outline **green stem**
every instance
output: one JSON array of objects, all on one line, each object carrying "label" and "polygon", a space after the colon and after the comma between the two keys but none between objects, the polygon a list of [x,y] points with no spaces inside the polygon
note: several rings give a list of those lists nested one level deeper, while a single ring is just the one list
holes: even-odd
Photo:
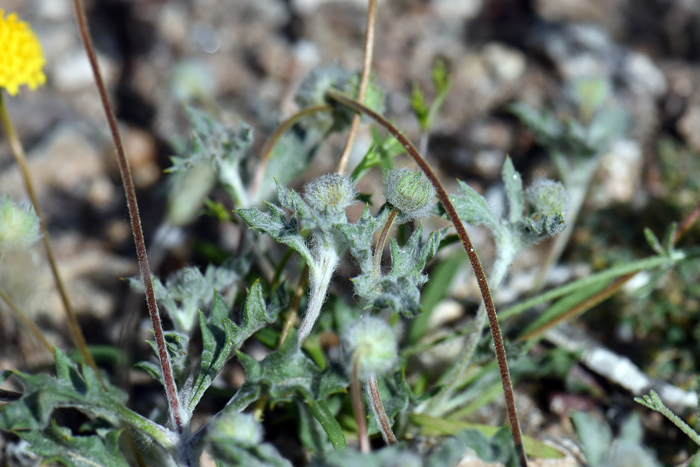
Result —
[{"label": "green stem", "polygon": [[437,194],[450,220],[454,226],[472,265],[488,315],[490,329],[492,335],[506,402],[507,411],[514,443],[519,454],[519,467],[527,467],[527,459],[523,448],[521,432],[516,410],[512,385],[499,323],[492,297],[482,265],[464,226],[438,177],[409,140],[392,124],[388,120],[357,101],[335,90],[330,89],[326,94],[328,98],[352,109],[368,116],[381,125],[395,137],[431,181],[436,189]]},{"label": "green stem", "polygon": [[84,359],[95,371],[101,383],[104,384],[93,358],[89,351],[76,315],[72,307],[64,284],[58,268],[56,259],[44,215],[35,190],[24,151],[9,114],[4,97],[4,93],[0,89],[0,120],[5,131],[14,157],[19,168],[25,188],[40,223],[40,228],[42,233],[41,238],[55,283],[56,288],[58,291],[68,319],[68,325],[71,336],[74,343]]},{"label": "green stem", "polygon": [[344,433],[340,425],[330,410],[325,400],[307,400],[306,402],[312,414],[319,422],[329,438],[335,450],[347,449],[347,445]]}]

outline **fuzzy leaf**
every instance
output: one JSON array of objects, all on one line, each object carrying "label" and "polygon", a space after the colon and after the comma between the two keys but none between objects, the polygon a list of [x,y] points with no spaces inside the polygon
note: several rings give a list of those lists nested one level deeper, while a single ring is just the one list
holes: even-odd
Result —
[{"label": "fuzzy leaf", "polygon": [[128,463],[122,454],[118,442],[121,430],[109,430],[102,436],[95,435],[87,436],[73,436],[70,429],[52,425],[41,431],[19,432],[20,437],[31,444],[30,450],[43,457],[43,462],[59,462],[68,467],[129,467]]},{"label": "fuzzy leaf", "polygon": [[[419,455],[409,450],[408,446],[404,444],[398,444],[390,446],[364,454],[354,450],[349,450],[336,451],[329,453],[327,457],[323,459],[313,459],[311,463],[311,467],[423,467],[424,463]],[[432,467],[431,463],[424,465]]]},{"label": "fuzzy leaf", "polygon": [[584,453],[588,464],[594,467],[602,465],[606,454],[609,450],[612,442],[612,433],[607,424],[598,420],[593,416],[584,412],[575,412],[571,416],[573,422]]},{"label": "fuzzy leaf", "polygon": [[[178,386],[184,384],[189,374],[189,366],[190,362],[189,353],[189,339],[188,335],[174,331],[165,331],[164,336],[171,361],[174,377]],[[146,372],[152,377],[163,384],[162,371],[159,363],[147,361],[136,363],[136,367]],[[159,355],[155,341],[147,341],[153,351],[156,361],[158,361]]]},{"label": "fuzzy leaf", "polygon": [[302,352],[297,343],[296,331],[293,331],[279,350],[272,352],[262,361],[258,362],[251,357],[240,352],[238,354],[247,376],[246,381],[264,387],[266,392],[273,400],[282,401],[290,401],[295,394],[301,394],[306,400],[318,400],[323,399],[332,394],[345,391],[348,384],[343,372],[339,367],[331,366],[323,371]]},{"label": "fuzzy leaf", "polygon": [[499,219],[489,206],[485,199],[466,183],[458,179],[460,194],[451,196],[450,198],[462,222],[475,225],[483,224],[495,233],[500,228]]},{"label": "fuzzy leaf", "polygon": [[336,226],[344,237],[349,246],[350,253],[356,260],[362,271],[372,271],[373,246],[373,239],[374,233],[383,225],[389,212],[384,212],[382,216],[376,217],[372,216],[367,205],[358,220],[353,224],[348,223]]},{"label": "fuzzy leaf", "polygon": [[274,293],[270,303],[266,305],[262,292],[262,287],[257,280],[249,291],[239,326],[228,318],[230,311],[219,294],[215,295],[214,303],[209,317],[205,318],[204,314],[200,312],[200,326],[202,334],[203,347],[200,370],[192,389],[190,398],[183,398],[191,413],[195,407],[225,363],[230,359],[234,351],[240,348],[247,339],[258,330],[275,321],[280,311],[284,306],[285,298],[278,292]]},{"label": "fuzzy leaf", "polygon": [[268,203],[269,211],[266,213],[262,212],[256,208],[246,209],[241,209],[236,211],[251,228],[260,233],[266,233],[276,241],[287,245],[302,255],[308,263],[312,260],[311,253],[299,229],[297,218],[293,215],[288,222],[285,211],[280,208],[272,204]]},{"label": "fuzzy leaf", "polygon": [[436,254],[441,241],[446,235],[447,229],[442,229],[432,232],[424,242],[422,235],[422,223],[409,239],[405,246],[400,248],[393,238],[391,244],[391,253],[392,269],[388,274],[376,279],[372,268],[363,270],[363,274],[353,279],[355,286],[356,293],[371,305],[379,309],[388,308],[405,316],[416,316],[420,311],[420,288],[427,282],[428,276],[422,273],[428,260]]},{"label": "fuzzy leaf", "polygon": [[48,426],[55,408],[73,407],[90,416],[102,418],[114,426],[120,426],[123,422],[166,445],[175,442],[174,434],[125,407],[127,397],[124,392],[105,381],[106,390],[101,384],[92,368],[84,364],[79,366],[67,357],[63,352],[56,348],[55,352],[56,370],[56,378],[45,374],[30,375],[17,371],[13,372],[22,382],[25,388],[22,398],[4,406],[0,412],[0,430],[16,432],[28,430],[42,430]]}]

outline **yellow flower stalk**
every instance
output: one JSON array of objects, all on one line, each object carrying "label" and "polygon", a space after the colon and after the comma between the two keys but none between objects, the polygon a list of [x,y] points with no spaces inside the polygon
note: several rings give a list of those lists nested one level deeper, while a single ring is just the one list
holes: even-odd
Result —
[{"label": "yellow flower stalk", "polygon": [[12,13],[6,16],[4,10],[0,8],[0,88],[5,88],[10,95],[17,95],[20,85],[27,85],[32,90],[45,83],[46,77],[42,70],[45,60],[40,44],[29,24],[20,20],[16,14]]}]

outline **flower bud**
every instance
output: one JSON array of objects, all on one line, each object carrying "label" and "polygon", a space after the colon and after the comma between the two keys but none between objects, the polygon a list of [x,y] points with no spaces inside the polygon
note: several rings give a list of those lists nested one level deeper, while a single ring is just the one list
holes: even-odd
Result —
[{"label": "flower bud", "polygon": [[430,181],[422,178],[422,173],[409,170],[404,168],[389,171],[385,180],[384,193],[387,202],[400,212],[400,220],[405,222],[409,220],[427,217],[435,204],[435,196],[436,192],[434,187]]},{"label": "flower bud", "polygon": [[351,325],[343,332],[341,340],[342,347],[349,369],[353,363],[356,359],[360,379],[366,380],[375,375],[387,372],[392,369],[398,358],[398,348],[397,339],[391,327],[382,319],[375,317],[364,317]]},{"label": "flower bud", "polygon": [[256,420],[252,414],[244,413],[225,413],[213,421],[210,430],[210,438],[214,443],[232,441],[245,446],[253,446],[262,442],[263,436],[263,429],[261,424]]},{"label": "flower bud", "polygon": [[568,202],[568,197],[564,187],[561,183],[548,179],[542,178],[538,178],[527,188],[527,197],[535,212],[545,216],[551,216],[563,213],[566,209]]},{"label": "flower bud", "polygon": [[311,208],[318,212],[322,212],[327,208],[332,211],[337,212],[343,211],[355,201],[356,192],[352,180],[348,176],[331,173],[317,178],[306,185],[304,189],[304,198]]},{"label": "flower bud", "polygon": [[6,195],[0,202],[0,250],[21,249],[29,248],[33,244],[40,238],[40,225],[38,217],[29,204],[21,204],[15,203]]}]

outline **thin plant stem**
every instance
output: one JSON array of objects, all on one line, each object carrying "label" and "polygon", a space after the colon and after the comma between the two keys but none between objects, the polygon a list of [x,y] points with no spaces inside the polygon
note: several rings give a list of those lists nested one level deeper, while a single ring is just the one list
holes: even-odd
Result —
[{"label": "thin plant stem", "polygon": [[632,272],[617,279],[605,288],[550,321],[545,325],[516,339],[522,341],[531,339],[540,335],[550,329],[586,311],[605,300],[616,293],[623,286],[637,274],[637,272]]},{"label": "thin plant stem", "polygon": [[[376,0],[369,0],[367,15],[363,66],[358,91],[358,102],[364,102],[369,84],[373,56],[377,6],[376,5]],[[351,124],[341,156],[338,166],[337,173],[342,175],[345,171],[351,154],[352,148],[358,132],[361,116],[358,112],[353,117]]]},{"label": "thin plant stem", "polygon": [[398,210],[392,209],[382,230],[375,249],[374,256],[374,277],[379,279],[381,272],[381,263],[382,255],[385,243],[390,229],[392,225],[398,214]]},{"label": "thin plant stem", "polygon": [[366,419],[361,394],[360,383],[359,385],[358,363],[357,358],[353,358],[352,367],[350,387],[351,397],[351,401],[357,425],[359,446],[362,453],[368,453],[370,450],[369,440],[367,430]]},{"label": "thin plant stem", "polygon": [[94,360],[90,353],[76,315],[71,305],[66,289],[59,271],[44,215],[34,188],[32,179],[21,142],[17,134],[9,114],[4,97],[4,93],[0,90],[0,119],[5,130],[13,154],[20,171],[26,191],[29,197],[40,223],[40,228],[42,233],[41,238],[55,283],[56,288],[58,291],[68,319],[68,326],[73,341],[86,363],[92,367],[102,383],[101,377]]},{"label": "thin plant stem", "polygon": [[519,455],[519,467],[527,467],[527,459],[523,446],[522,436],[516,410],[511,380],[507,362],[503,340],[493,300],[484,271],[477,254],[463,224],[460,219],[446,191],[435,173],[412,144],[398,129],[382,116],[353,99],[335,90],[329,90],[325,95],[330,99],[370,117],[382,126],[398,140],[433,184],[450,220],[455,228],[474,270],[480,290],[487,312],[501,378],[511,430],[515,445]]},{"label": "thin plant stem", "polygon": [[367,386],[373,406],[373,410],[378,420],[378,423],[383,434],[385,441],[389,444],[396,444],[397,440],[392,430],[391,423],[386,413],[379,393],[376,376],[372,375],[367,382]]},{"label": "thin plant stem", "polygon": [[304,268],[296,288],[292,302],[279,339],[278,348],[281,348],[288,336],[297,318],[300,304],[305,289],[308,282],[309,270],[308,263]]},{"label": "thin plant stem", "polygon": [[251,197],[255,195],[259,189],[263,179],[267,163],[274,147],[283,134],[302,119],[310,115],[320,112],[331,111],[332,107],[328,105],[318,105],[305,108],[300,110],[283,121],[268,139],[261,151],[260,162],[256,170],[256,173],[250,188],[250,193]]},{"label": "thin plant stem", "polygon": [[126,198],[130,219],[141,274],[144,285],[149,314],[152,324],[165,387],[172,425],[178,434],[183,434],[187,428],[189,418],[180,400],[165,339],[162,325],[157,305],[148,261],[145,241],[140,218],[134,184],[115,116],[97,61],[96,55],[88,27],[84,6],[81,0],[74,0],[76,14],[80,35],[92,69],[95,81],[105,112],[107,120],[115,147],[117,160]]},{"label": "thin plant stem", "polygon": [[48,351],[53,356],[53,346],[48,342],[43,333],[33,321],[27,318],[24,314],[4,291],[0,290],[0,297],[7,305],[19,322],[32,333]]},{"label": "thin plant stem", "polygon": [[689,230],[700,215],[700,202],[699,202],[687,217],[682,221],[677,230],[674,236],[673,240],[673,244],[676,244],[685,234]]}]

